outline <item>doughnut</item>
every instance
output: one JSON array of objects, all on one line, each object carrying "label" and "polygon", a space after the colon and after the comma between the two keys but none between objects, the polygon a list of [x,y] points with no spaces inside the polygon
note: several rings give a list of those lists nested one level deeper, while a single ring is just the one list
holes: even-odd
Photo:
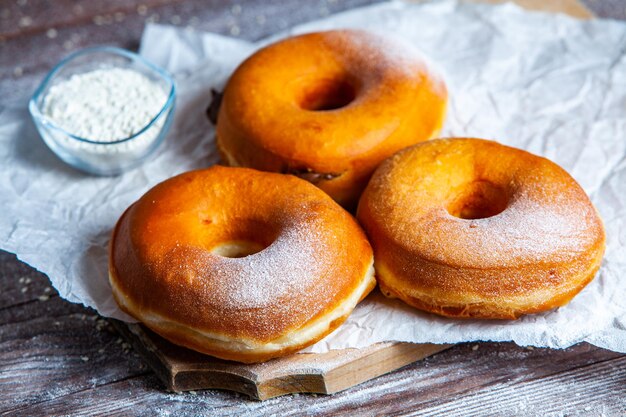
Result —
[{"label": "doughnut", "polygon": [[537,313],[565,305],[592,280],[600,266],[605,246],[605,234],[602,220],[584,191],[570,175],[555,163],[522,150],[481,139],[456,138],[433,140],[402,150],[381,164],[365,190],[359,203],[357,215],[367,234],[374,250],[376,275],[381,290],[386,296],[398,298],[418,309],[454,318],[515,319],[524,314]]},{"label": "doughnut", "polygon": [[402,148],[435,137],[443,124],[447,100],[447,92],[442,77],[410,46],[396,40],[359,30],[336,30],[297,36],[283,40],[263,48],[244,61],[233,73],[225,88],[217,118],[216,138],[218,150],[227,164],[295,175],[312,182],[346,208],[354,208],[371,175],[380,162]]},{"label": "doughnut", "polygon": [[297,177],[246,169],[214,166],[208,169],[188,172],[164,181],[150,190],[126,210],[115,226],[110,244],[109,275],[114,297],[121,309],[173,343],[219,358],[249,363],[260,362],[294,352],[315,343],[343,323],[358,302],[375,287],[372,250],[364,233],[354,218],[318,188]]}]

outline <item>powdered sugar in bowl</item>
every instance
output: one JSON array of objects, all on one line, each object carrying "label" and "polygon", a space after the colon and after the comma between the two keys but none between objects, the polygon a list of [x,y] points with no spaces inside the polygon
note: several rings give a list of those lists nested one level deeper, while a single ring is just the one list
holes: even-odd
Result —
[{"label": "powdered sugar in bowl", "polygon": [[96,47],[81,50],[70,55],[53,68],[35,92],[29,104],[30,113],[44,141],[62,160],[80,170],[99,175],[115,175],[140,165],[155,151],[163,140],[173,117],[175,98],[175,84],[169,74],[134,53],[114,47]]}]

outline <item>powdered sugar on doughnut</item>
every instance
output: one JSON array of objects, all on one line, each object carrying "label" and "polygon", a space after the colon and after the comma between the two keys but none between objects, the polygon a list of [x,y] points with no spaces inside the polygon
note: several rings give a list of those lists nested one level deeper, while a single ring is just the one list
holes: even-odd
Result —
[{"label": "powdered sugar on doughnut", "polygon": [[322,226],[318,224],[308,224],[306,225],[294,225],[285,231],[268,247],[260,252],[241,258],[222,258],[217,269],[210,271],[211,280],[219,281],[222,291],[211,295],[212,301],[225,309],[242,310],[264,308],[274,305],[285,305],[277,301],[282,299],[303,296],[307,293],[322,292],[319,278],[325,275],[325,262],[324,255],[329,249],[324,238],[311,227]]},{"label": "powdered sugar on doughnut", "polygon": [[[353,292],[366,290],[362,283],[372,283],[372,277],[368,273],[372,259],[371,249],[362,231],[351,216],[313,185],[291,176],[267,173],[241,168],[212,167],[206,170],[182,174],[156,186],[127,211],[116,227],[112,250],[113,278],[137,310],[145,310],[150,317],[162,317],[164,321],[180,323],[198,332],[259,342],[269,342],[322,317],[353,298]],[[241,257],[244,253],[219,252],[218,247],[250,241],[258,252]]]}]

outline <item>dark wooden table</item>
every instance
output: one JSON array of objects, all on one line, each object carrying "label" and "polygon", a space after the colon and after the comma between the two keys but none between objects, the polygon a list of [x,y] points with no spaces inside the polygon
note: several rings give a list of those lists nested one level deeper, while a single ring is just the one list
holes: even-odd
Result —
[{"label": "dark wooden table", "polygon": [[[62,300],[51,286],[47,277],[17,260],[14,255],[0,251],[0,415],[298,415],[307,414],[346,415],[416,414],[434,415],[626,415],[626,356],[584,344],[564,350],[522,348],[510,343],[492,343],[464,344],[333,396],[294,395],[256,403],[231,392],[207,391],[178,394],[165,392],[155,376],[108,322],[89,309]],[[367,0],[285,1],[113,0],[98,2],[87,0],[68,1],[3,0],[0,5],[0,105],[22,105],[44,73],[68,51],[94,44],[113,44],[136,49],[145,21],[153,21],[190,26],[252,40],[258,39],[292,25],[371,2]],[[626,6],[623,0],[585,0],[586,5],[599,17],[626,18]]]}]

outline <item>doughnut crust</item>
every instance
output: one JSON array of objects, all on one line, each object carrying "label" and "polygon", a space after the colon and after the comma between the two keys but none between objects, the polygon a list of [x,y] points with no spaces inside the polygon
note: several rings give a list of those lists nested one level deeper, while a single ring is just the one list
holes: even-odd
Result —
[{"label": "doughnut crust", "polygon": [[259,50],[240,65],[229,80],[225,89],[217,121],[217,145],[225,162],[233,166],[245,166],[267,171],[293,174],[312,182],[346,208],[354,208],[371,175],[380,162],[402,148],[435,137],[443,124],[447,100],[447,92],[442,77],[410,46],[396,40],[359,30],[336,30],[297,36],[283,40]]},{"label": "doughnut crust", "polygon": [[208,169],[185,173],[158,184],[127,209],[116,224],[111,241],[109,271],[114,297],[122,309],[162,336],[175,343],[219,358],[247,362],[259,362],[291,353],[315,343],[341,324],[359,301],[375,287],[372,250],[363,232],[353,217],[320,190],[307,182],[295,177],[246,169],[214,166]]},{"label": "doughnut crust", "polygon": [[374,249],[376,274],[381,290],[385,295],[399,298],[416,308],[445,316],[463,318],[514,319],[524,314],[540,312],[566,304],[593,279],[600,266],[605,247],[605,234],[601,218],[584,191],[567,172],[551,161],[524,151],[486,140],[458,138],[433,140],[402,150],[387,160],[378,168],[360,200],[357,216],[367,233]]}]

